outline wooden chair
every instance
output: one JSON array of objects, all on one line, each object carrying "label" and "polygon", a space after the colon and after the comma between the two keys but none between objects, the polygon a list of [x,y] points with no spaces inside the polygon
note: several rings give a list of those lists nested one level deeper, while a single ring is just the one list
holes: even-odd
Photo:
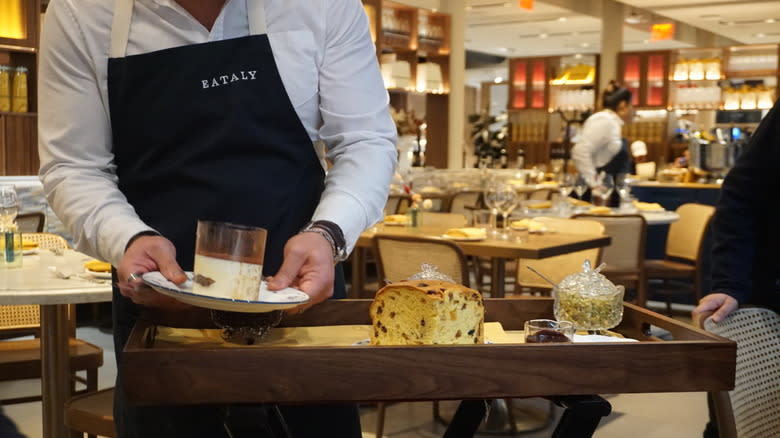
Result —
[{"label": "wooden chair", "polygon": [[759,438],[780,436],[780,363],[777,359],[780,355],[780,315],[769,309],[756,307],[752,308],[745,307],[738,309],[721,322],[716,324],[709,318],[696,320],[697,325],[710,332],[737,342],[737,357],[735,387],[732,391],[710,392],[714,404],[720,438]]},{"label": "wooden chair", "polygon": [[44,230],[46,215],[41,212],[31,212],[17,215],[16,220],[19,229],[22,233],[41,232]]},{"label": "wooden chair", "polygon": [[74,396],[65,403],[65,413],[64,418],[65,424],[71,431],[85,433],[91,437],[97,435],[107,437],[116,437],[113,416],[113,410],[114,388],[109,388],[95,392],[81,395]]},{"label": "wooden chair", "polygon": [[[653,279],[661,279],[663,285],[661,290],[655,291],[666,296],[667,313],[671,314],[671,295],[693,294],[697,302],[701,297],[701,271],[703,251],[703,241],[715,211],[715,207],[700,204],[690,203],[679,207],[676,211],[680,219],[670,225],[666,243],[665,255],[664,259],[645,260],[645,277],[646,283],[645,290],[649,290],[649,281]],[[692,281],[692,287],[687,287],[672,289],[668,288],[668,280],[684,279]],[[643,306],[647,303],[638,301],[638,305]]]},{"label": "wooden chair", "polygon": [[[8,381],[41,377],[41,354],[40,339],[13,339],[0,341],[0,381]],[[68,306],[68,316],[70,323],[71,337],[69,341],[70,367],[75,381],[87,385],[80,393],[97,390],[97,370],[103,363],[103,349],[92,344],[75,338],[75,306]],[[0,306],[0,335],[4,332],[17,336],[21,330],[40,329],[39,305],[15,305],[13,306]],[[67,241],[59,235],[46,233],[25,233],[24,238],[38,243],[41,250],[56,249],[68,249]],[[2,404],[22,403],[42,400],[40,395],[1,399]],[[86,371],[86,379],[75,375],[76,371]]]},{"label": "wooden chair", "polygon": [[465,227],[468,223],[468,219],[464,214],[456,213],[446,213],[425,211],[423,214],[422,225],[436,225],[452,228]]},{"label": "wooden chair", "polygon": [[[380,283],[386,280],[393,282],[402,281],[419,272],[423,263],[433,263],[439,268],[439,272],[450,277],[456,282],[469,286],[470,283],[466,257],[461,250],[455,243],[442,239],[422,237],[375,235],[373,239],[373,248],[377,261]],[[376,437],[382,437],[383,433],[386,402],[378,402],[377,407],[377,416]],[[438,403],[434,401],[434,417],[438,418]]]},{"label": "wooden chair", "polygon": [[395,236],[378,234],[373,237],[373,247],[378,263],[378,269],[380,281],[388,280],[392,282],[402,281],[414,274],[420,272],[422,263],[431,263],[436,265],[441,273],[450,277],[456,282],[469,286],[470,283],[466,259],[461,249],[454,243],[450,241],[436,238],[403,236]]},{"label": "wooden chair", "polygon": [[403,214],[408,207],[409,201],[409,197],[404,194],[390,194],[386,203],[384,210],[385,215],[399,214]]},{"label": "wooden chair", "polygon": [[472,210],[482,208],[482,201],[483,191],[461,191],[454,194],[450,200],[449,211],[451,213],[464,214],[470,222],[472,215]]},{"label": "wooden chair", "polygon": [[[529,265],[557,284],[565,277],[575,272],[581,271],[584,260],[590,260],[592,267],[597,267],[601,259],[602,247],[591,249],[535,260],[518,259],[516,276],[519,291],[525,289],[534,293],[549,294],[553,287],[530,270]],[[539,217],[535,221],[544,222],[547,228],[556,232],[579,234],[603,235],[605,228],[601,223],[592,220]]]},{"label": "wooden chair", "polygon": [[613,283],[635,288],[637,292],[636,303],[646,303],[646,294],[644,274],[644,267],[647,226],[645,218],[641,215],[636,214],[630,215],[601,215],[579,214],[572,218],[597,221],[605,227],[605,233],[611,237],[611,244],[603,249],[601,260],[607,266],[600,271]]}]

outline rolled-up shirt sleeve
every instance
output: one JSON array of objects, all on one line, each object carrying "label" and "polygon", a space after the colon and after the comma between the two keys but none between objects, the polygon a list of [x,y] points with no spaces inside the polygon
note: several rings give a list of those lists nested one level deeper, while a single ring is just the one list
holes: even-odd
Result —
[{"label": "rolled-up shirt sleeve", "polygon": [[320,111],[322,119],[319,136],[327,148],[327,157],[333,164],[327,175],[325,189],[313,219],[327,219],[339,224],[343,230],[349,249],[353,247],[361,232],[381,218],[389,187],[396,163],[396,130],[388,111],[388,96],[381,79],[374,47],[370,38],[367,19],[360,2],[354,1],[333,2],[326,15],[326,44],[319,71],[320,91]]},{"label": "rolled-up shirt sleeve", "polygon": [[77,249],[118,266],[128,239],[138,232],[151,229],[138,216],[118,188],[111,144],[111,133],[106,96],[99,88],[99,70],[95,63],[106,61],[90,58],[86,39],[74,12],[66,0],[50,3],[44,22],[41,38],[38,83],[40,177],[49,203],[72,235]]}]

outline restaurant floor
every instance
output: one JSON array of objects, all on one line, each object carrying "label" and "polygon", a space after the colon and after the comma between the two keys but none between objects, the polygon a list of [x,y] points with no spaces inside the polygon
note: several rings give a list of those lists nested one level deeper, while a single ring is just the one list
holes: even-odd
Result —
[{"label": "restaurant floor", "polygon": [[[603,396],[612,404],[612,413],[601,422],[594,436],[598,438],[674,438],[701,437],[707,418],[705,393],[661,393],[657,394],[628,394]],[[384,436],[396,438],[441,437],[445,428],[433,420],[431,402],[426,402],[391,404],[387,407]],[[111,336],[93,327],[80,327],[77,336],[104,348],[104,364],[99,373],[99,388],[113,387],[116,371]],[[42,436],[40,402],[3,406],[5,412],[28,438],[38,438]],[[5,397],[32,394],[40,390],[40,382],[36,380],[0,383],[0,393]],[[361,413],[364,438],[375,438],[376,409],[372,406],[362,406]],[[550,406],[544,399],[528,399],[515,402],[518,418],[522,418],[520,410],[547,410]],[[514,436],[533,438],[550,437],[562,410],[554,408],[554,421],[550,421],[546,427],[531,433],[521,433]],[[675,317],[689,322],[684,307]],[[479,438],[501,436],[493,434],[478,434]],[[450,407],[445,405],[443,411]]]}]

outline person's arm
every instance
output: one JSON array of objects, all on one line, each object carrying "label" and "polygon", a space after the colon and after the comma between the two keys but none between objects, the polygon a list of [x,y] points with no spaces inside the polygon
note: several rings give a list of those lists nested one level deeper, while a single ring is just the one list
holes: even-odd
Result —
[{"label": "person's arm", "polygon": [[694,311],[694,315],[709,310],[717,312],[713,317],[718,322],[741,304],[751,303],[754,294],[763,292],[753,290],[753,271],[758,261],[756,257],[761,227],[774,226],[766,222],[774,219],[769,217],[772,198],[776,193],[776,173],[780,165],[780,154],[778,146],[780,139],[780,110],[776,103],[774,109],[765,117],[733,169],[728,174],[721,188],[721,195],[713,222],[712,277],[712,294],[704,297]]},{"label": "person's arm", "polygon": [[327,175],[325,190],[312,220],[330,220],[342,228],[349,248],[353,247],[361,232],[381,219],[397,159],[396,147],[396,128],[389,114],[388,106],[389,100],[381,76],[374,46],[371,42],[367,17],[359,1],[331,1],[326,16],[326,43],[320,67],[320,112],[323,120],[318,134],[328,150],[327,157],[333,164]]},{"label": "person's arm", "polygon": [[[367,18],[360,2],[349,0],[334,0],[329,2],[325,16],[325,39],[324,52],[319,66],[319,107],[322,120],[318,135],[327,148],[327,157],[333,164],[327,175],[325,189],[312,220],[326,220],[334,223],[342,229],[348,250],[354,246],[361,232],[381,218],[397,158],[395,146],[396,130],[388,111],[388,96],[382,81],[374,48],[370,38]],[[333,294],[333,254],[331,244],[320,233],[306,232],[292,237],[285,246],[283,264],[268,286],[273,291],[293,284],[311,296],[310,306],[326,299]]]},{"label": "person's arm", "polygon": [[48,201],[73,237],[77,249],[118,266],[123,256],[125,246],[133,235],[151,228],[141,221],[118,188],[113,155],[111,148],[111,133],[106,96],[99,89],[97,63],[105,63],[107,59],[93,59],[88,50],[76,11],[72,10],[69,2],[52,2],[47,11],[42,32],[38,75],[40,176]]}]

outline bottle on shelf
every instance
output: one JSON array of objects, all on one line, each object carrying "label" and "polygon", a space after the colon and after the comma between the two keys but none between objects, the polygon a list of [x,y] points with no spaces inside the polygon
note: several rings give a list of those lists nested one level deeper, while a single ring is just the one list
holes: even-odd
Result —
[{"label": "bottle on shelf", "polygon": [[525,152],[522,146],[521,145],[518,149],[517,156],[517,168],[520,169],[524,169],[525,167]]},{"label": "bottle on shelf", "polygon": [[28,94],[27,73],[28,71],[26,67],[17,67],[13,76],[12,95],[12,101],[11,110],[14,112],[28,112]]},{"label": "bottle on shelf", "polygon": [[11,109],[11,67],[4,65],[0,65],[0,112],[9,112]]},{"label": "bottle on shelf", "polygon": [[505,147],[501,147],[499,154],[499,159],[500,167],[505,170],[508,166],[508,156],[507,151]]}]

